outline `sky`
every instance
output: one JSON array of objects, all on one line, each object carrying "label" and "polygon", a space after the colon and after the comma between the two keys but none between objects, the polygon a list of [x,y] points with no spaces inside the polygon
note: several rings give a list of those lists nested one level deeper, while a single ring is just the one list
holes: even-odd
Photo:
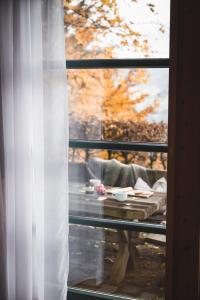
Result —
[{"label": "sky", "polygon": [[[141,40],[147,39],[150,46],[150,58],[169,58],[169,46],[170,2],[169,0],[118,0],[118,4],[121,18],[125,20],[133,30],[141,34]],[[137,105],[137,110],[140,111],[150,104],[156,99],[160,99],[160,105],[155,113],[150,114],[147,118],[150,121],[160,122],[161,121],[167,122],[168,118],[168,81],[169,73],[168,69],[149,69],[149,83],[138,86],[140,91],[148,93],[149,95],[143,103]],[[144,54],[140,51],[135,51],[131,45],[119,47],[119,46],[114,47],[114,52],[113,57],[120,58],[144,58]],[[116,34],[112,33],[107,37],[103,37],[100,41],[101,45],[108,46],[108,43],[117,45]]]},{"label": "sky", "polygon": [[[118,0],[119,4],[121,17],[127,21],[131,22],[133,21],[134,30],[140,32],[149,41],[152,52],[151,55],[152,58],[169,58],[169,35],[170,13],[170,0],[140,0],[136,1],[128,0]],[[157,122],[162,121],[167,122],[168,118],[168,81],[169,73],[168,69],[151,69],[149,71],[150,77],[148,85],[142,85],[139,87],[150,95],[147,100],[137,106],[138,111],[151,103],[156,98],[160,99],[160,106],[157,111],[149,116],[148,120]],[[121,55],[128,58],[135,56],[138,57],[138,53],[118,49],[117,57]],[[155,12],[153,12],[149,9],[143,9],[149,5],[147,4],[151,4],[155,5]],[[160,31],[160,28],[164,29],[164,32]],[[141,53],[140,57],[142,57]]]},{"label": "sky", "polygon": [[[150,44],[152,52],[150,57],[162,57],[164,58],[169,57],[169,29],[170,7],[170,0],[135,0],[137,1],[129,0],[118,0],[120,10],[120,16],[128,22],[133,26],[134,30],[141,33],[143,37],[146,37]],[[133,56],[138,56],[138,53],[133,53],[131,48],[131,53],[125,52],[121,55],[128,57]],[[153,13],[150,8],[151,8],[155,11]],[[160,30],[161,28],[164,29],[164,32]],[[154,6],[150,6],[148,5],[156,5]],[[123,51],[120,48],[119,51]]]},{"label": "sky", "polygon": [[139,111],[143,109],[154,101],[154,99],[158,99],[160,104],[160,105],[155,112],[156,113],[151,113],[147,118],[147,120],[154,122],[158,122],[162,121],[166,123],[167,123],[168,119],[168,85],[169,71],[170,70],[162,68],[164,69],[148,69],[149,74],[150,76],[148,84],[141,85],[137,88],[142,89],[140,90],[149,94],[145,101],[140,104],[138,104],[136,108]]}]

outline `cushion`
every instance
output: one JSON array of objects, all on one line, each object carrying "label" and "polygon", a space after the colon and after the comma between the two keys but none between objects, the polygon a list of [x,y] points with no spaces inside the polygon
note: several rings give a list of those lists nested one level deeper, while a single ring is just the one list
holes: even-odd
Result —
[{"label": "cushion", "polygon": [[135,185],[134,188],[140,190],[148,191],[152,191],[152,190],[148,184],[147,184],[140,176],[137,180]]},{"label": "cushion", "polygon": [[165,178],[163,177],[161,178],[155,182],[153,186],[152,185],[152,190],[156,191],[157,192],[162,192],[166,193],[167,191],[167,182]]},{"label": "cushion", "polygon": [[136,189],[147,191],[151,191],[160,192],[166,193],[167,191],[167,182],[165,178],[163,177],[157,180],[152,187],[152,188],[140,177],[139,177],[136,182],[135,186],[133,187]]}]

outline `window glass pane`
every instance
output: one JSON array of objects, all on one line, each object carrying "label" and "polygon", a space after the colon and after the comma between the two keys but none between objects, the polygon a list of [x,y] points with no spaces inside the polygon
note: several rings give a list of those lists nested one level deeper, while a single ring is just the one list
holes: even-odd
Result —
[{"label": "window glass pane", "polygon": [[86,163],[90,159],[97,158],[107,160],[115,159],[124,164],[131,164],[131,163],[139,165],[146,168],[157,170],[167,170],[167,153],[148,152],[144,152],[140,151],[140,152],[133,151],[105,150],[91,149],[69,148],[68,156],[70,164],[71,163]]},{"label": "window glass pane", "polygon": [[[132,221],[155,224],[165,224],[165,218],[166,192],[156,191],[156,183],[160,182],[166,189],[166,169],[167,155],[162,153],[133,152],[69,148],[69,215],[76,216]],[[68,286],[70,286],[117,295],[127,296],[131,298],[144,300],[151,299],[164,299],[165,265],[165,249],[166,239],[164,235],[105,228],[70,224],[69,233],[69,260],[70,266],[69,271]],[[130,187],[141,187],[141,178],[146,189],[154,189],[148,198],[144,198],[144,194],[130,196]],[[128,198],[124,201],[120,200],[116,194],[129,186]],[[107,191],[108,186],[113,186],[116,190],[111,194]],[[101,183],[101,189],[95,185]],[[104,193],[104,186],[108,193]],[[132,188],[131,192],[136,190]]]},{"label": "window glass pane", "polygon": [[68,286],[74,287],[117,295],[126,296],[130,299],[153,300],[164,300],[165,267],[165,236],[161,235],[132,232],[123,231],[105,228],[100,228],[89,226],[73,225],[71,224],[69,230],[69,269]]},{"label": "window glass pane", "polygon": [[[166,180],[167,174],[166,170],[167,162],[167,155],[162,153],[132,152],[104,150],[76,149],[69,149],[69,210],[71,215],[97,217],[131,221],[135,220],[139,220],[143,222],[165,221],[165,214],[167,181]],[[126,194],[121,196],[126,198],[121,203],[115,193],[122,192]],[[146,193],[140,192],[135,194],[135,190],[144,190]]]},{"label": "window glass pane", "polygon": [[65,14],[66,48],[66,55],[67,59],[121,58],[146,58],[150,57],[155,58],[161,57],[165,58],[169,58],[169,24],[170,0],[153,0],[149,1],[145,0],[82,0],[64,0]]},{"label": "window glass pane", "polygon": [[70,139],[114,140],[143,142],[154,142],[167,143],[168,98],[168,69],[138,69],[119,69],[67,70],[68,86],[68,93],[70,117]]}]

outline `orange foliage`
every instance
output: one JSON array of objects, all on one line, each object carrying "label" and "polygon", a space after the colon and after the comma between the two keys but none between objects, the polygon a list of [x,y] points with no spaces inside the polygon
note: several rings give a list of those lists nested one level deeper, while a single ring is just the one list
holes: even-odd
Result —
[{"label": "orange foliage", "polygon": [[[109,51],[106,50],[106,46],[101,47],[100,37],[108,37],[111,32],[115,35],[118,46],[128,46],[129,44],[133,44],[135,48],[146,56],[148,56],[150,51],[148,41],[142,37],[140,33],[134,30],[125,20],[121,18],[117,0],[82,0],[78,1],[72,0],[64,0],[66,36],[66,51],[67,57],[72,59],[91,58],[109,58]],[[98,48],[95,47],[98,42]],[[90,50],[88,50],[88,46],[90,46]]]},{"label": "orange foliage", "polygon": [[[154,112],[158,105],[158,100],[152,104],[138,113],[135,106],[145,100],[148,95],[144,93],[138,94],[137,90],[133,88],[138,84],[148,83],[148,72],[143,69],[133,69],[128,71],[112,69],[105,70],[90,70],[68,71],[69,99],[69,108],[71,115],[76,119],[87,120],[95,115],[98,120],[109,120],[124,121],[131,120],[135,122],[145,120],[149,113]],[[116,36],[121,39],[121,45],[129,44],[132,39],[135,47],[138,47],[143,54],[148,56],[148,41],[144,40],[142,44],[140,38],[140,34],[132,29],[120,16],[116,0],[96,0],[84,1],[64,0],[65,14],[66,38],[66,54],[67,58],[79,59],[96,58],[112,58],[113,47],[104,47],[102,49],[94,43],[98,40],[99,35],[106,35],[114,28],[123,28],[123,32],[117,32]]]},{"label": "orange foliage", "polygon": [[[167,130],[166,124],[149,124],[146,120],[148,115],[156,110],[159,105],[159,99],[155,99],[153,103],[138,112],[137,109],[137,104],[143,102],[149,94],[138,92],[138,84],[147,84],[149,79],[149,74],[147,70],[143,69],[130,69],[126,70],[116,69],[95,69],[85,70],[67,70],[69,108],[70,114],[70,134],[71,138],[81,138],[90,139],[100,138],[102,139],[144,141],[166,142]],[[121,19],[117,3],[117,0],[64,0],[65,16],[66,38],[66,55],[67,59],[84,59],[99,58],[108,59],[114,57],[114,46],[106,45],[101,45],[101,38],[109,36],[109,33],[114,32],[118,46],[125,47],[131,45],[145,57],[149,57],[150,51],[147,39],[142,39],[141,34],[133,30],[125,20]],[[125,162],[130,162],[134,157],[136,160],[136,154],[130,155],[126,154]],[[105,154],[102,150],[101,155],[106,158]],[[149,9],[154,10],[154,6],[149,6]],[[144,163],[148,161],[145,155]]]}]

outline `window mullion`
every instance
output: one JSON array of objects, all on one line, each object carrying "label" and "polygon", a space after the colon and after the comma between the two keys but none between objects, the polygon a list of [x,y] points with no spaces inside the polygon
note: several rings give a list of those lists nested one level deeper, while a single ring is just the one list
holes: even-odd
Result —
[{"label": "window mullion", "polygon": [[93,59],[73,60],[66,60],[66,68],[69,69],[92,69],[113,68],[137,68],[135,67],[142,68],[169,68],[169,63],[170,63],[169,59],[164,58],[158,59],[150,59],[146,58],[148,59]]},{"label": "window mullion", "polygon": [[131,151],[152,152],[159,152],[166,153],[168,149],[167,144],[157,143],[148,143],[150,142],[143,143],[131,142],[105,141],[99,140],[101,141],[95,140],[97,141],[91,140],[80,140],[70,139],[69,142],[69,147],[73,148],[92,149],[110,150],[127,151]]}]

